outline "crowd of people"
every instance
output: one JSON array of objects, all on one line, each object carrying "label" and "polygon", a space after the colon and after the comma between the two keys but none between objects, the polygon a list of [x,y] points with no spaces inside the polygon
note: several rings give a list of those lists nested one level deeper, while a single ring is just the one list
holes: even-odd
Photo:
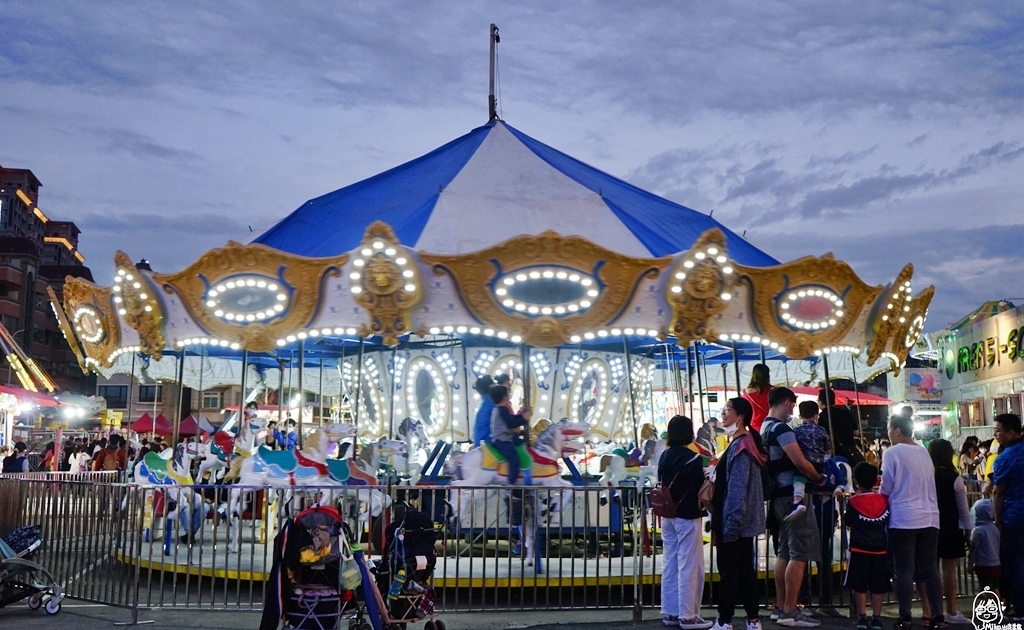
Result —
[{"label": "crowd of people", "polygon": [[[915,441],[913,416],[901,412],[888,421],[888,438],[870,445],[860,442],[855,423],[823,391],[818,403],[800,403],[791,389],[758,383],[756,375],[744,396],[727,400],[720,421],[729,443],[712,468],[705,472],[693,441],[714,443],[714,435],[695,435],[691,419],[677,415],[668,424],[667,447],[659,463],[659,482],[670,490],[676,506],[675,518],[661,519],[665,564],[662,576],[662,611],[664,624],[688,629],[731,630],[735,606],[743,605],[747,630],[760,630],[755,540],[767,532],[775,551],[775,606],[770,620],[784,627],[815,627],[821,624],[797,603],[806,602],[808,562],[819,565],[822,606],[831,606],[832,545],[834,528],[839,520],[849,529],[849,560],[842,584],[853,592],[857,630],[882,630],[881,609],[884,594],[895,589],[899,615],[893,630],[911,630],[911,599],[919,592],[924,628],[941,630],[951,623],[970,623],[956,608],[956,568],[965,556],[979,583],[1007,601],[1004,618],[1018,623],[1024,614],[1024,483],[1024,446],[1019,415],[1001,414],[995,418],[995,437],[991,445],[968,439],[958,453],[947,439],[933,439],[925,446]],[[709,516],[720,581],[717,617],[712,623],[699,615],[704,586],[703,521]],[[851,463],[855,493],[844,499],[837,490],[833,455]],[[706,478],[711,479],[711,504],[701,501],[708,495]],[[968,498],[980,494],[971,507]]]}]

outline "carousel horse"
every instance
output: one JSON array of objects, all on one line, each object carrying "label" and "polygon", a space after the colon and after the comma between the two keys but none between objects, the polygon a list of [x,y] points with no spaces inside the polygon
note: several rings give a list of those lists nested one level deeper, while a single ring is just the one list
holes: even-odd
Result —
[{"label": "carousel horse", "polygon": [[134,469],[134,478],[137,485],[144,488],[147,493],[157,486],[178,486],[164,489],[164,497],[166,504],[166,520],[164,540],[164,555],[171,554],[171,542],[175,523],[181,526],[187,531],[182,536],[185,542],[201,527],[206,510],[202,496],[192,490],[193,480],[191,473],[192,462],[197,456],[197,443],[189,442],[178,444],[174,450],[166,449],[161,453],[149,452],[140,460],[136,462]]},{"label": "carousel horse", "polygon": [[[546,513],[526,503],[533,512],[531,517],[524,516],[523,544],[526,552],[524,556],[528,565],[534,565],[533,546],[537,524],[552,514],[559,513],[568,502],[564,500],[561,490],[572,486],[560,477],[559,459],[584,449],[583,439],[588,435],[591,427],[588,423],[572,422],[564,419],[550,425],[540,433],[534,446],[527,449],[531,461],[530,475],[521,477],[531,485],[560,489],[547,495],[551,502],[546,508]],[[452,521],[458,523],[462,515],[467,514],[474,497],[472,491],[458,491],[458,486],[479,486],[496,484],[507,487],[507,464],[488,443],[464,453],[457,460],[452,482],[452,504],[458,506],[452,516]]]},{"label": "carousel horse", "polygon": [[[253,413],[249,413],[247,409],[243,414],[243,419],[239,421],[237,432],[232,441],[231,454],[229,458],[229,470],[223,479],[223,483],[231,483],[240,477],[243,462],[254,454],[256,447],[257,434],[267,429],[267,421]],[[217,431],[212,440],[223,448],[222,442],[226,443],[227,432]]]},{"label": "carousel horse", "polygon": [[[419,456],[421,451],[425,450],[429,451],[429,440],[424,421],[410,417],[405,417],[397,429],[396,439],[406,444],[407,457],[397,453],[392,460],[392,467],[411,477],[415,476],[418,480],[419,471],[413,469],[423,463]],[[416,442],[416,449],[412,448],[414,438]],[[410,468],[410,464],[415,465]]]},{"label": "carousel horse", "polygon": [[225,474],[227,467],[228,460],[227,451],[214,441],[212,441],[197,444],[197,459],[201,460],[196,476],[197,482],[202,483],[206,472],[210,470],[210,478],[209,483],[213,484],[218,482]]}]

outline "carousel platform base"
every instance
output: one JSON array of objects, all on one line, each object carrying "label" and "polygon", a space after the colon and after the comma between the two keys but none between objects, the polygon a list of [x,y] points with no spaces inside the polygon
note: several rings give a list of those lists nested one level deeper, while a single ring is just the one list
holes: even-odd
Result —
[{"label": "carousel platform base", "polygon": [[[489,588],[573,588],[578,587],[632,585],[636,581],[644,585],[660,585],[664,556],[660,554],[642,556],[639,571],[634,570],[633,556],[592,558],[552,556],[542,559],[543,573],[519,557],[441,556],[437,558],[433,583],[436,588],[466,589]],[[164,555],[160,544],[144,544],[140,553],[116,553],[117,560],[145,570],[204,578],[263,582],[269,579],[272,562],[272,549],[266,545],[258,543],[243,543],[241,553],[229,553],[226,540],[207,540],[190,546],[181,542],[171,547],[171,555]],[[773,572],[766,562],[763,541],[759,550],[758,580],[773,579]],[[705,566],[711,567],[711,546],[704,544]],[[719,581],[718,571],[708,570],[705,576],[706,581]],[[834,573],[843,570],[842,563],[837,559],[832,562]]]}]

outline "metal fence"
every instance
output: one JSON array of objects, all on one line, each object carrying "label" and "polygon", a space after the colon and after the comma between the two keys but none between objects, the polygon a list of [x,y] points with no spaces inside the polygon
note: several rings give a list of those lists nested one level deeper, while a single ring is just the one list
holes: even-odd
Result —
[{"label": "metal fence", "polygon": [[[530,609],[631,608],[639,619],[643,608],[659,606],[662,565],[659,522],[647,508],[647,491],[631,487],[511,488],[492,487],[410,486],[295,488],[289,491],[232,487],[238,494],[241,517],[235,521],[238,549],[233,549],[230,528],[222,516],[232,497],[223,487],[203,486],[155,488],[105,482],[102,477],[79,480],[48,473],[44,479],[26,475],[0,477],[0,535],[25,523],[43,525],[43,544],[35,558],[55,575],[69,597],[133,609],[177,608],[211,610],[261,610],[265,586],[274,558],[274,539],[286,520],[308,506],[329,501],[336,506],[372,561],[381,555],[386,527],[407,506],[427,513],[439,526],[434,584],[438,609],[448,612]],[[841,588],[839,574],[845,566],[847,533],[841,522],[846,500],[820,502],[834,507],[817,511],[823,522],[822,552],[827,561],[808,569],[806,604],[840,607],[849,606],[849,595]],[[766,535],[756,541],[758,571],[763,605],[774,600],[773,549]],[[705,605],[717,602],[718,576],[714,546],[705,543],[706,565]],[[974,592],[976,585],[963,564],[960,569],[960,592]]]}]

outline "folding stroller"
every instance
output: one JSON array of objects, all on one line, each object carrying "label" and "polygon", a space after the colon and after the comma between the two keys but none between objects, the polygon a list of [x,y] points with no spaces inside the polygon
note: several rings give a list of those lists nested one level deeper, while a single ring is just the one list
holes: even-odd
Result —
[{"label": "folding stroller", "polygon": [[59,585],[45,568],[31,559],[33,552],[41,546],[42,542],[40,536],[42,529],[39,525],[20,527],[9,533],[4,539],[0,539],[0,608],[27,598],[29,609],[36,610],[42,606],[48,614],[55,615],[60,611],[64,596]]},{"label": "folding stroller", "polygon": [[321,506],[304,510],[286,524],[275,540],[275,559],[272,578],[268,586],[262,628],[276,627],[279,619],[284,618],[284,627],[306,630],[331,630],[339,627],[343,613],[357,608],[355,591],[342,589],[342,572],[343,554],[349,547],[346,541],[347,530],[335,509]]},{"label": "folding stroller", "polygon": [[445,630],[445,624],[435,616],[435,593],[432,583],[436,561],[435,544],[438,536],[434,523],[427,514],[407,508],[403,515],[385,528],[385,547],[382,559],[376,562],[375,572],[377,585],[381,593],[387,593],[386,602],[392,627],[404,628],[406,624],[424,621],[424,630]]}]

